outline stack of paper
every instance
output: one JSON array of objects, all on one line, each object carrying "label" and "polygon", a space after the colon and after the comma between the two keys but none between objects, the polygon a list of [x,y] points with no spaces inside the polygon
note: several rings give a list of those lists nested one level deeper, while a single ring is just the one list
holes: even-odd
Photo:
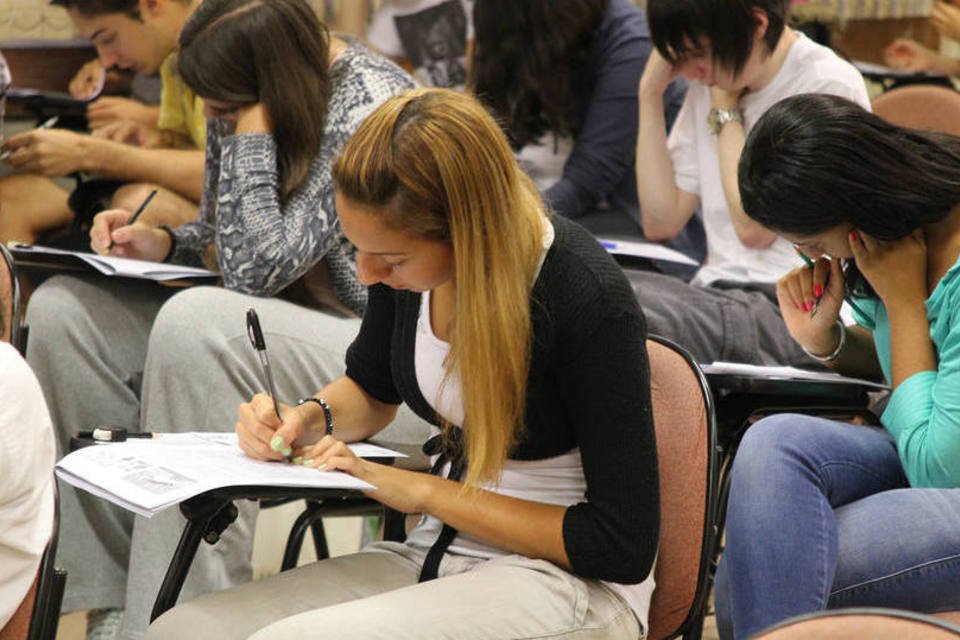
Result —
[{"label": "stack of paper", "polygon": [[[207,433],[185,433],[181,434],[157,434],[157,438],[129,440],[119,443],[103,443],[82,448],[67,455],[56,466],[56,474],[62,480],[146,517],[203,492],[228,486],[268,486],[345,489],[361,490],[376,488],[343,472],[327,472],[285,463],[256,461],[246,456],[239,448],[235,434]],[[366,443],[349,445],[356,455],[366,458],[405,457],[401,453]]]}]

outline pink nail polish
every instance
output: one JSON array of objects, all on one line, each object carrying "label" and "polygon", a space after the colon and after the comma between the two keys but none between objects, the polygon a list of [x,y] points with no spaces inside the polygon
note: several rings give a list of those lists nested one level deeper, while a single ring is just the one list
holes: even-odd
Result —
[{"label": "pink nail polish", "polygon": [[814,286],[814,294],[815,298],[819,298],[821,297],[823,293],[823,289],[822,285],[818,284]]}]

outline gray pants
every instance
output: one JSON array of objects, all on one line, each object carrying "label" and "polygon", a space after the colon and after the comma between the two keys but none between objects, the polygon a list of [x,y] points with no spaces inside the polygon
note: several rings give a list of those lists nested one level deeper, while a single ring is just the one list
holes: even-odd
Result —
[{"label": "gray pants", "polygon": [[787,365],[818,369],[823,366],[805,354],[788,332],[777,305],[763,292],[756,290],[691,285],[673,277],[650,271],[631,270],[625,272],[646,318],[648,332],[667,338],[686,348],[698,363],[725,361],[764,365]]},{"label": "gray pants", "polygon": [[[250,306],[257,309],[265,335],[280,400],[290,403],[319,389],[344,372],[344,353],[359,328],[359,321],[314,311],[278,299],[253,297],[213,287],[200,287],[179,291],[137,282],[56,276],[35,291],[27,311],[30,328],[28,360],[40,380],[51,411],[61,451],[65,453],[69,439],[78,429],[107,424],[158,432],[233,431],[239,404],[265,388],[260,366],[246,334],[245,313]],[[124,638],[142,637],[160,583],[174,551],[184,521],[177,508],[168,509],[151,519],[139,518],[111,504],[61,483],[61,522],[58,564],[69,571],[63,611],[116,607],[125,608]],[[256,503],[238,504],[242,515],[214,547],[202,544],[186,582],[181,599],[239,584],[251,579],[251,554]],[[428,426],[403,408],[396,422],[381,434],[381,442],[420,443],[428,436]]]},{"label": "gray pants", "polygon": [[243,640],[298,640],[302,638],[340,637],[361,640],[488,640],[512,638],[563,640],[636,640],[641,636],[637,618],[623,600],[598,581],[578,578],[548,562],[512,555],[488,561],[448,553],[441,563],[438,579],[417,584],[417,578],[427,551],[399,543],[379,542],[358,553],[323,561],[223,592],[211,594],[178,606],[162,616],[148,629],[147,640]]}]

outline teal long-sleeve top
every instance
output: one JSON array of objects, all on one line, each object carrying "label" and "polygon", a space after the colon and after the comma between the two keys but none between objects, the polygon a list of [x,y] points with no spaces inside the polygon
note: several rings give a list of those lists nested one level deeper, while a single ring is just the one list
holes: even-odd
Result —
[{"label": "teal long-sleeve top", "polygon": [[[895,438],[898,453],[912,487],[960,488],[960,260],[942,278],[925,303],[930,327],[930,337],[935,347],[938,361],[937,371],[919,371],[903,381],[892,393],[888,404],[881,417],[881,422]],[[890,325],[885,307],[878,299],[856,300],[864,313],[855,313],[856,322],[872,331],[879,361],[886,380],[891,381]]]}]

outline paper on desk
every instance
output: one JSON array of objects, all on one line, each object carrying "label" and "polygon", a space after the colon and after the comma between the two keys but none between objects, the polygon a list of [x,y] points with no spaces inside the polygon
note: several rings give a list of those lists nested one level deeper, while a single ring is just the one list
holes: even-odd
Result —
[{"label": "paper on desk", "polygon": [[668,247],[658,244],[639,241],[621,240],[614,238],[598,237],[597,239],[600,243],[610,254],[617,255],[635,257],[685,264],[692,266],[700,266],[697,262],[685,255]]},{"label": "paper on desk", "polygon": [[101,255],[87,252],[72,251],[37,245],[18,244],[11,248],[16,259],[28,259],[34,256],[40,259],[44,257],[57,256],[77,259],[96,270],[106,275],[127,277],[161,281],[195,278],[217,278],[218,274],[208,269],[189,266]]},{"label": "paper on desk", "polygon": [[884,390],[889,389],[886,385],[865,379],[849,377],[832,372],[815,371],[786,366],[764,366],[741,363],[717,361],[710,364],[701,364],[700,368],[706,374],[731,374],[749,377],[820,381],[835,383],[849,384],[874,388],[878,390]]},{"label": "paper on desk", "polygon": [[[258,461],[249,458],[239,449],[235,434],[186,433],[182,434],[160,434],[158,438],[150,440],[135,440],[84,447],[65,456],[56,466],[56,475],[66,482],[146,517],[198,494],[217,488],[242,485],[347,489],[374,489],[372,485],[341,472],[325,472],[290,464]],[[404,457],[399,453],[365,442],[350,446],[354,452],[364,457]]]}]

